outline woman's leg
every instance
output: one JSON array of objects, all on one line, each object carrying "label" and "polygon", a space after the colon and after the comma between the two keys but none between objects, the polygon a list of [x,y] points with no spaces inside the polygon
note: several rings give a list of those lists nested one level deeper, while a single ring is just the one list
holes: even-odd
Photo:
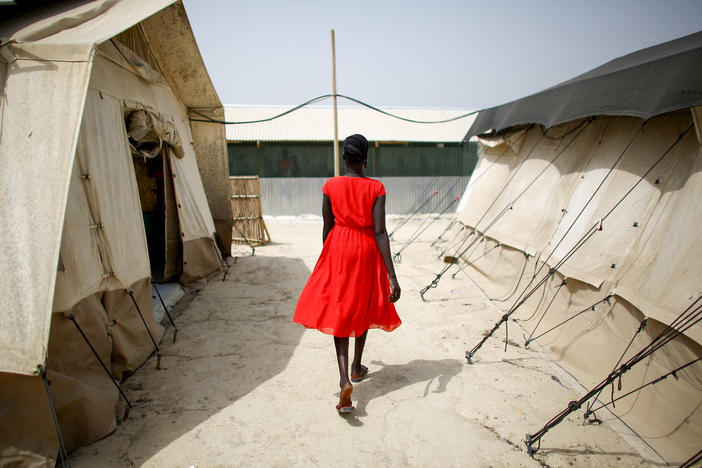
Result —
[{"label": "woman's leg", "polygon": [[348,351],[349,337],[334,337],[334,340],[340,376],[340,401],[336,408],[341,413],[349,412],[354,410],[351,401],[351,394],[353,390],[353,386],[350,381],[348,371]]},{"label": "woman's leg", "polygon": [[351,370],[351,375],[355,377],[363,375],[362,357],[367,336],[368,331],[367,330],[360,336],[355,338],[355,342],[354,359],[352,363]]},{"label": "woman's leg", "polygon": [[344,385],[350,382],[348,371],[348,357],[349,337],[334,337],[334,340],[340,376],[340,387],[344,388]]}]

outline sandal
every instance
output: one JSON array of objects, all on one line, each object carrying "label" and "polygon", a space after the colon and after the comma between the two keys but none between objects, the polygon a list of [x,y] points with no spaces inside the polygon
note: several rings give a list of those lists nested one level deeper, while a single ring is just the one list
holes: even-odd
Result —
[{"label": "sandal", "polygon": [[340,401],[338,405],[336,405],[336,409],[339,414],[352,413],[355,409],[352,404],[351,400],[351,396],[353,389],[352,385],[349,384],[341,390]]},{"label": "sandal", "polygon": [[351,373],[351,380],[353,383],[357,383],[361,382],[365,378],[368,373],[368,368],[365,366],[361,365],[361,372],[360,374],[355,376]]}]

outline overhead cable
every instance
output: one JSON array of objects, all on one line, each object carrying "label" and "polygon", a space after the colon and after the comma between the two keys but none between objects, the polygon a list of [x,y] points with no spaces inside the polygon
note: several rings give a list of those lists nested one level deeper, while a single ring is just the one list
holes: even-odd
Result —
[{"label": "overhead cable", "polygon": [[383,110],[379,108],[355,98],[340,94],[325,94],[316,97],[276,115],[262,119],[243,121],[229,121],[214,119],[195,109],[190,110],[202,118],[190,118],[190,121],[233,125],[250,124],[268,122],[280,118],[304,107],[332,97],[336,97],[343,98],[367,108],[393,118],[416,124],[436,124],[447,123],[462,119],[477,114],[481,110],[477,110],[446,119],[429,121],[412,119],[400,116]]}]

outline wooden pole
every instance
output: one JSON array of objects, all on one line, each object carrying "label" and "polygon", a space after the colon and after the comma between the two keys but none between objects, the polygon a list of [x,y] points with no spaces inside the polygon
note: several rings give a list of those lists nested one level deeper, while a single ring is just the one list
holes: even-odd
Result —
[{"label": "wooden pole", "polygon": [[332,28],[331,33],[332,68],[332,83],[333,105],[334,131],[334,176],[340,176],[339,163],[339,155],[338,132],[337,96],[336,83],[336,71],[335,48],[335,33]]}]

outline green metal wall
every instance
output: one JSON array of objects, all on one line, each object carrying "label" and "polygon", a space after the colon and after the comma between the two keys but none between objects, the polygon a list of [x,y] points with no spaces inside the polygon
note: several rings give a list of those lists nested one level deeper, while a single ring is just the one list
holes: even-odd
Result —
[{"label": "green metal wall", "polygon": [[[228,150],[230,175],[257,175],[262,178],[289,177],[333,177],[333,143],[321,142],[244,142],[242,143],[228,143]],[[396,144],[370,142],[368,168],[365,173],[371,177],[395,177],[416,176],[423,177],[446,176],[466,176],[471,174],[477,162],[477,144],[473,143],[460,144],[452,143],[437,144],[433,143],[418,143]],[[343,174],[343,160],[340,165]]]}]

